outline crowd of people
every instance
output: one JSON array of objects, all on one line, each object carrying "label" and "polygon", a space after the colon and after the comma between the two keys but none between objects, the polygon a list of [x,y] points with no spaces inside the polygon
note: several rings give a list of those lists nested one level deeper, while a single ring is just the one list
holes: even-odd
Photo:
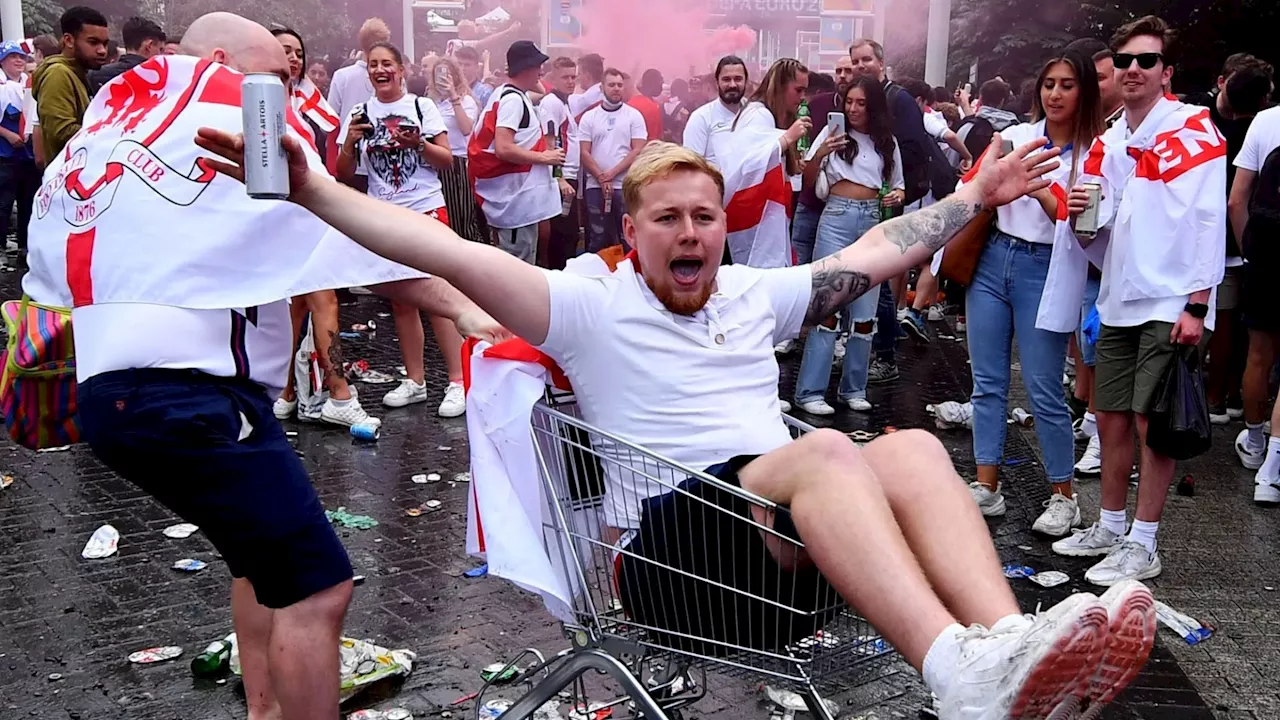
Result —
[{"label": "crowd of people", "polygon": [[[338,293],[360,284],[391,300],[407,378],[381,401],[394,408],[427,401],[422,313],[426,311],[451,382],[437,412],[445,418],[464,414],[462,337],[523,338],[557,363],[572,381],[588,422],[790,509],[786,520],[822,576],[922,672],[945,717],[1045,716],[1070,704],[1097,713],[1141,668],[1155,635],[1151,595],[1140,582],[1161,574],[1157,532],[1176,462],[1146,443],[1157,393],[1175,357],[1207,362],[1206,400],[1213,424],[1245,420],[1234,446],[1243,465],[1258,472],[1254,501],[1280,504],[1280,441],[1272,384],[1280,337],[1264,283],[1279,258],[1259,236],[1280,227],[1280,109],[1269,109],[1274,70],[1253,56],[1231,55],[1213,91],[1180,99],[1171,92],[1177,45],[1165,21],[1144,16],[1103,40],[1081,38],[1047,58],[1020,98],[1001,77],[951,90],[888,75],[882,45],[859,38],[828,75],[783,58],[761,72],[736,55],[720,58],[711,74],[670,81],[655,70],[625,72],[597,54],[550,57],[512,24],[411,63],[378,18],[363,23],[352,63],[333,71],[308,59],[303,36],[218,13],[197,20],[176,44],[155,23],[136,17],[122,26],[124,55],[110,58],[108,21],[91,8],[72,8],[62,17],[62,38],[0,46],[0,179],[3,225],[17,204],[17,242],[32,266],[23,288],[38,302],[73,305],[84,438],[107,465],[207,532],[236,576],[231,592],[251,718],[335,716],[334,649],[350,593],[351,566],[277,420],[297,416],[342,426],[373,423],[347,379],[338,327]],[[194,57],[287,79],[297,132],[288,139],[292,196],[274,220],[324,222],[362,259],[312,287],[278,282],[271,292],[227,290],[216,300],[151,302],[135,291],[77,285],[67,233],[30,211],[44,166],[57,178],[74,150],[121,138],[82,125],[95,96],[122,91],[159,54]],[[938,440],[925,432],[894,433],[857,448],[842,434],[818,431],[792,442],[779,417],[871,411],[874,385],[898,382],[897,342],[929,342],[947,314],[969,341],[975,479],[966,488]],[[1005,513],[1001,484],[1014,343],[1052,496],[1034,526],[1061,555],[1099,558],[1085,578],[1106,592],[1079,595],[1036,617],[1019,612],[981,517]],[[785,236],[754,239],[785,245],[787,261],[762,263],[729,247],[726,201],[747,157],[764,154],[785,181],[791,218]],[[189,153],[233,180],[242,179],[240,128],[206,119]],[[645,541],[663,501],[617,495],[610,524]],[[293,351],[309,334],[322,375],[314,388],[297,388]],[[611,253],[617,269],[602,279],[564,271],[576,256]],[[1095,520],[1087,524],[1074,485],[1100,475],[1103,495]],[[794,397],[779,398],[778,357],[800,351]],[[174,487],[166,459],[210,480],[199,487]],[[226,210],[247,227],[265,226],[264,203]],[[803,571],[764,545],[750,549],[783,574]],[[110,267],[113,250],[99,239],[92,262]],[[1131,480],[1139,489],[1132,523],[1126,510]],[[214,347],[229,332],[235,347],[226,359]],[[1098,228],[1077,227],[1084,213],[1097,214]]]}]

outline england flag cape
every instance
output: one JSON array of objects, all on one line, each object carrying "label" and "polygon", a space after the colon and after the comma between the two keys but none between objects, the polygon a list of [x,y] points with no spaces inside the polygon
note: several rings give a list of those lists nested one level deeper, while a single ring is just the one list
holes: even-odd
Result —
[{"label": "england flag cape", "polygon": [[324,133],[330,133],[338,129],[341,123],[335,111],[312,81],[304,76],[293,88],[293,98],[294,108],[296,112],[312,122]]},{"label": "england flag cape", "polygon": [[515,143],[522,148],[535,152],[543,152],[548,148],[538,113],[524,92],[512,85],[503,85],[492,94],[469,141],[468,150],[469,174],[474,186],[474,194],[490,226],[502,229],[520,228],[552,218],[560,212],[559,189],[552,177],[551,167],[546,165],[519,165],[506,162],[497,157],[495,145],[498,119],[501,102],[504,98],[516,96],[524,106],[522,118],[515,132]]},{"label": "england flag cape", "polygon": [[1211,119],[1210,109],[1162,98],[1130,137],[1125,116],[1094,142],[1084,163],[1084,175],[1100,180],[1104,195],[1120,199],[1108,224],[1110,232],[1101,232],[1089,249],[1090,259],[1100,266],[1108,243],[1131,243],[1125,266],[1107,281],[1118,285],[1121,300],[1176,297],[1218,286],[1225,274],[1226,196],[1226,143]]},{"label": "england flag cape", "polygon": [[724,177],[727,242],[733,262],[759,268],[789,267],[794,264],[789,225],[792,190],[785,173],[780,142],[782,131],[757,129],[753,126],[743,126],[731,132],[716,132],[711,137],[713,153]]},{"label": "england flag cape", "polygon": [[[85,114],[83,126],[47,168],[36,199],[30,230],[29,271],[23,281],[24,291],[36,302],[67,307],[109,303],[145,303],[197,309],[252,307],[319,290],[423,277],[422,273],[377,257],[292,203],[248,198],[243,184],[213,171],[193,139],[199,127],[208,126],[236,133],[242,130],[240,91],[242,75],[222,65],[186,56],[158,56],[112,80],[99,92]],[[297,114],[287,107],[288,132],[300,137],[305,133]],[[314,173],[325,175],[319,157],[304,145]]]}]

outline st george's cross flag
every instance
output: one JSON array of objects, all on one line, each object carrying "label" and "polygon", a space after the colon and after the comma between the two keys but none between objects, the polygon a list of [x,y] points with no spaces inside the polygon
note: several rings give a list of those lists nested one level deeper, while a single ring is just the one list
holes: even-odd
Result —
[{"label": "st george's cross flag", "polygon": [[295,111],[315,124],[324,134],[336,131],[341,124],[341,120],[315,84],[308,78],[304,77],[293,87],[293,101]]},{"label": "st george's cross flag", "polygon": [[785,172],[780,142],[781,131],[761,130],[753,126],[743,126],[734,130],[714,133],[711,139],[715,157],[724,177],[727,242],[733,262],[759,268],[788,267],[794,265],[789,226],[792,190]]}]

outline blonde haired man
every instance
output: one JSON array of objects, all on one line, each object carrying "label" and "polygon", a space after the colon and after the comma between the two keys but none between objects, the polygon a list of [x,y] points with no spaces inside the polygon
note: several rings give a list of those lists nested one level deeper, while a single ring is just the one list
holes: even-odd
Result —
[{"label": "blonde haired man", "polygon": [[[297,155],[291,162],[292,199],[376,253],[449,279],[501,322],[557,361],[573,383],[584,419],[632,443],[773,501],[780,507],[767,517],[715,493],[703,496],[729,512],[745,514],[804,544],[805,558],[778,553],[758,531],[741,532],[742,523],[697,523],[686,495],[631,478],[608,478],[603,516],[615,529],[635,531],[628,555],[668,552],[676,573],[639,579],[623,568],[620,584],[677,582],[683,569],[675,557],[703,556],[708,549],[723,548],[731,555],[707,561],[733,569],[740,560],[781,578],[780,588],[832,588],[856,608],[919,670],[942,701],[942,718],[1042,716],[1081,697],[1103,705],[1136,674],[1150,649],[1156,629],[1150,592],[1139,583],[1129,583],[1102,598],[1079,594],[1037,618],[1021,615],[983,521],[941,443],[925,432],[895,433],[859,449],[842,433],[821,429],[793,442],[783,422],[777,393],[778,369],[773,347],[847,305],[852,298],[929,257],[979,212],[1042,188],[1056,152],[1036,152],[1043,140],[984,166],[972,184],[934,206],[879,226],[851,247],[814,265],[775,269],[720,265],[726,236],[722,176],[692,150],[654,142],[639,155],[623,183],[625,237],[636,253],[606,277],[588,277],[533,267],[494,248],[460,240],[443,225],[360,196],[310,174]],[[243,158],[243,143],[225,134],[202,130],[201,145],[233,161]],[[701,534],[696,540],[656,531],[672,522]],[[239,167],[218,162],[219,170],[239,177]],[[1115,632],[1134,642],[1107,642]],[[657,611],[672,618],[680,607]],[[789,595],[778,602],[806,602]]]}]

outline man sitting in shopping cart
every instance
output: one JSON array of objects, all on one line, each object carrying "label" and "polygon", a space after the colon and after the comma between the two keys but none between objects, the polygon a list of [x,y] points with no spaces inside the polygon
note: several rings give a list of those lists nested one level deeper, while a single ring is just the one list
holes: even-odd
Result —
[{"label": "man sitting in shopping cart", "polygon": [[[832,316],[869,288],[924,262],[983,211],[1045,188],[1058,151],[1042,151],[1043,139],[982,165],[971,184],[928,209],[879,225],[844,251],[807,266],[773,269],[720,265],[726,233],[720,171],[695,154],[667,143],[653,143],[638,157],[624,183],[626,238],[636,253],[605,278],[538,269],[491,247],[460,239],[443,224],[356,193],[310,173],[297,145],[288,138],[292,200],[364,246],[394,261],[444,277],[507,327],[557,361],[572,383],[584,420],[653,453],[778,504],[776,509],[744,503],[733,493],[708,493],[761,527],[752,543],[716,536],[726,524],[683,516],[673,488],[641,480],[611,480],[604,513],[616,527],[637,530],[632,541],[651,549],[668,543],[663,564],[679,576],[681,556],[767,576],[757,591],[787,593],[774,604],[791,604],[797,584],[785,579],[812,566],[915,667],[940,699],[943,718],[1068,717],[1066,706],[1102,707],[1136,675],[1153,645],[1155,622],[1151,593],[1139,583],[1120,584],[1102,596],[1081,593],[1034,617],[1020,613],[985,524],[942,444],[924,431],[905,431],[879,438],[860,448],[836,430],[818,430],[793,441],[781,418],[775,345]],[[215,164],[219,171],[242,178],[243,141],[218,131],[201,130],[200,145],[232,162]],[[654,603],[683,601],[675,587],[650,595]],[[802,539],[803,552],[785,552],[787,538]],[[703,534],[672,533],[673,524]]]}]

